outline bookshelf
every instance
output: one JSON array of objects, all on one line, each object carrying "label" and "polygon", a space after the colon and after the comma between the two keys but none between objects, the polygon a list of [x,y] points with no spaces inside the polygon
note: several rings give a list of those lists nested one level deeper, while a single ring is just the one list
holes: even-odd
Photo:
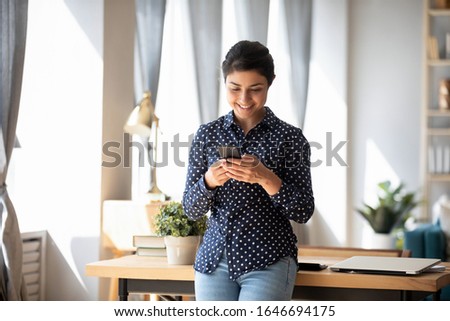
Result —
[{"label": "bookshelf", "polygon": [[450,149],[450,1],[436,0],[424,0],[424,61],[423,65],[424,75],[424,89],[422,115],[422,174],[424,198],[426,202],[420,219],[427,220],[431,219],[433,205],[442,194],[450,195]]}]

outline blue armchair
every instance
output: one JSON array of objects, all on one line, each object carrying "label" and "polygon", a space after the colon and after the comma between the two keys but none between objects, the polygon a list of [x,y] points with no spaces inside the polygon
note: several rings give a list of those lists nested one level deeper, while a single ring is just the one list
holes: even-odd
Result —
[{"label": "blue armchair", "polygon": [[[403,246],[405,250],[411,250],[411,257],[426,258],[438,258],[443,261],[447,261],[447,243],[445,234],[441,228],[439,222],[435,224],[428,223],[420,225],[414,229],[409,231],[405,231],[404,238],[404,244]],[[450,300],[450,286],[443,288],[441,292],[441,300]]]},{"label": "blue armchair", "polygon": [[421,258],[437,258],[446,261],[447,257],[446,249],[447,245],[445,235],[440,226],[439,223],[435,224],[428,223],[426,224],[422,224],[410,231],[405,231],[404,242],[404,249],[407,249],[411,251],[411,256]]}]

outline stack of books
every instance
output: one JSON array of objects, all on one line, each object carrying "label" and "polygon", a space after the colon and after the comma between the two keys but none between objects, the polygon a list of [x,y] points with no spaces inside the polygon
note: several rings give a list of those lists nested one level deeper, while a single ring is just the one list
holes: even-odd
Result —
[{"label": "stack of books", "polygon": [[167,256],[166,248],[164,240],[164,237],[160,236],[152,235],[133,235],[133,246],[136,247],[136,254],[142,256],[148,256],[163,257]]},{"label": "stack of books", "polygon": [[428,154],[428,158],[429,174],[441,174],[446,175],[450,174],[450,145],[434,145],[429,147]]}]

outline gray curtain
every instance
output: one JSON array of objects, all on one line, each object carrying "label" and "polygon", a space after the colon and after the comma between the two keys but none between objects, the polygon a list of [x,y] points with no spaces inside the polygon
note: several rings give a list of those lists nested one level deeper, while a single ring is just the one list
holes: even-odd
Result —
[{"label": "gray curtain", "polygon": [[293,88],[293,100],[296,105],[297,116],[300,127],[303,128],[306,110],[309,74],[309,67],[311,52],[312,16],[312,0],[283,0],[284,11],[287,27],[287,33],[289,52],[292,67],[291,74],[291,80]]},{"label": "gray curtain", "polygon": [[156,109],[156,100],[157,96],[159,79],[162,47],[164,25],[166,6],[166,0],[136,0],[136,42],[135,51],[136,55],[135,64],[135,96],[137,101],[141,101],[144,90],[151,90],[151,99]]},{"label": "gray curtain", "polygon": [[[281,13],[286,23],[289,55],[291,62],[291,80],[293,88],[293,100],[296,105],[295,109],[300,127],[303,127],[305,116],[307,100],[310,56],[311,49],[312,17],[312,0],[280,0],[281,8]],[[267,45],[268,24],[270,0],[234,0],[238,29],[238,34],[239,40],[256,40]]]},{"label": "gray curtain", "polygon": [[0,10],[1,38],[1,45],[0,86],[1,90],[0,105],[0,119],[1,123],[0,138],[0,235],[1,239],[0,258],[1,269],[0,274],[0,300],[26,300],[26,288],[23,281],[22,268],[22,242],[17,217],[12,203],[8,195],[5,183],[8,169],[8,165],[16,139],[16,129],[20,100],[24,60],[27,23],[28,0],[1,0]]},{"label": "gray curtain", "polygon": [[258,41],[267,46],[268,23],[270,0],[235,0],[234,2],[238,33],[239,40],[245,40]]},{"label": "gray curtain", "polygon": [[218,117],[219,109],[220,71],[221,58],[222,12],[222,0],[189,0],[189,8],[195,61],[197,88],[200,106],[199,107],[201,122],[204,123],[214,120]]}]

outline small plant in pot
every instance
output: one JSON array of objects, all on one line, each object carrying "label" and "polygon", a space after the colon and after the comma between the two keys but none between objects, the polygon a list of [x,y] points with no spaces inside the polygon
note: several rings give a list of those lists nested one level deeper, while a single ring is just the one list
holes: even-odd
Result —
[{"label": "small plant in pot", "polygon": [[193,264],[195,260],[195,255],[200,241],[206,230],[207,224],[207,217],[204,216],[198,220],[192,220],[187,217],[180,202],[171,201],[167,204],[162,206],[159,213],[155,217],[155,223],[156,233],[161,236],[164,236],[167,251],[168,263],[171,264]]},{"label": "small plant in pot", "polygon": [[391,234],[396,228],[403,227],[405,220],[409,217],[412,210],[422,202],[416,199],[416,192],[405,192],[403,183],[400,183],[397,187],[393,187],[391,181],[385,181],[378,184],[378,201],[375,206],[371,206],[365,203],[364,203],[362,208],[357,208],[357,212],[361,214],[367,221],[376,234],[383,234],[387,236]]}]

